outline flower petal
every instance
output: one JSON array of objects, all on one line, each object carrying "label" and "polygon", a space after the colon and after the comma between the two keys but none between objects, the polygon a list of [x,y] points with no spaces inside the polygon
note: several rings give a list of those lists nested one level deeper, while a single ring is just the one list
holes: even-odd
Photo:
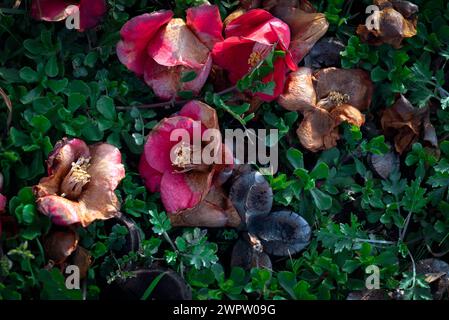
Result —
[{"label": "flower petal", "polygon": [[289,49],[293,58],[294,63],[299,63],[309,52],[318,40],[327,32],[329,25],[324,14],[320,13],[312,13],[306,12],[298,8],[281,6],[277,6],[273,11],[273,14],[284,22],[290,27],[292,40]]},{"label": "flower petal", "polygon": [[187,9],[187,13],[186,22],[188,27],[192,30],[202,43],[203,43],[210,49],[212,49],[215,43],[223,41],[222,31],[223,27],[218,7],[214,5],[203,5]]},{"label": "flower petal", "polygon": [[290,43],[290,30],[287,24],[277,18],[273,17],[269,12],[262,9],[254,9],[247,12],[233,20],[226,26],[225,33],[227,38],[235,36],[244,38],[268,45],[278,43],[283,50],[288,50]]},{"label": "flower petal", "polygon": [[50,218],[54,224],[64,226],[66,226],[80,222],[80,207],[78,203],[56,195],[50,195],[46,196],[37,198],[36,203],[39,211]]},{"label": "flower petal", "polygon": [[173,11],[162,10],[148,14],[143,14],[133,18],[126,23],[121,29],[120,33],[122,40],[117,45],[117,54],[120,61],[130,70],[139,75],[143,75],[146,60],[148,59],[147,48],[149,42],[163,25],[169,22],[173,15]]},{"label": "flower petal", "polygon": [[159,192],[160,190],[160,186],[162,177],[162,173],[154,169],[150,166],[146,160],[145,153],[143,153],[140,158],[139,165],[139,172],[146,186],[150,192]]},{"label": "flower petal", "polygon": [[3,213],[5,211],[7,200],[7,198],[1,194],[0,195],[0,213]]},{"label": "flower petal", "polygon": [[91,156],[90,165],[87,171],[91,178],[90,182],[88,183],[79,200],[80,206],[79,214],[81,224],[85,227],[95,220],[105,220],[117,215],[120,205],[114,191],[120,182],[125,176],[124,166],[121,162],[121,153],[116,147],[105,143],[100,143],[90,147]]},{"label": "flower petal", "polygon": [[226,195],[221,188],[213,187],[203,201],[197,206],[192,209],[188,209],[178,213],[169,215],[169,217],[173,226],[196,227],[238,227],[241,223],[241,218]]},{"label": "flower petal", "polygon": [[78,246],[79,238],[78,234],[74,231],[68,228],[65,230],[53,230],[43,238],[43,245],[45,252],[47,258],[51,260],[56,264],[61,264],[75,251]]},{"label": "flower petal", "polygon": [[336,146],[339,135],[337,130],[335,130],[335,125],[334,120],[331,115],[327,111],[320,108],[316,108],[304,113],[304,118],[299,127],[297,133],[300,141],[304,147],[313,152],[328,149]]},{"label": "flower petal", "polygon": [[33,0],[31,7],[31,14],[34,19],[48,21],[60,21],[66,18],[70,14],[64,10],[70,5],[67,1],[63,0]]},{"label": "flower petal", "polygon": [[360,127],[364,124],[365,120],[365,117],[358,109],[351,106],[347,104],[343,104],[339,106],[338,106],[331,110],[330,114],[334,118],[335,122],[336,127],[337,126],[343,122],[347,122],[358,127]]},{"label": "flower petal", "polygon": [[213,170],[209,172],[201,172],[193,171],[185,173],[173,173],[170,171],[165,171],[161,181],[161,199],[168,213],[177,213],[183,210],[195,207],[208,193],[211,185],[211,182],[214,171]]},{"label": "flower petal", "polygon": [[262,79],[262,83],[274,82],[275,86],[272,94],[269,94],[258,92],[255,95],[263,100],[268,102],[273,100],[277,98],[283,91],[286,77],[287,67],[284,59],[278,58],[274,63],[274,71]]},{"label": "flower petal", "polygon": [[96,26],[105,14],[107,11],[106,0],[81,0],[79,4],[80,22],[80,31],[92,28]]},{"label": "flower petal", "polygon": [[312,108],[315,108],[316,102],[316,95],[313,83],[312,69],[305,67],[300,67],[297,71],[290,73],[287,78],[284,93],[280,95],[278,101],[281,106],[288,110],[294,111],[298,111],[303,112]]},{"label": "flower petal", "polygon": [[374,88],[369,75],[367,72],[361,69],[348,69],[328,68],[320,70],[313,75],[316,80],[316,84],[315,87],[318,101],[327,97],[328,97],[331,91],[337,92],[342,94],[346,94],[350,97],[346,103],[362,111],[367,109],[370,105]]},{"label": "flower petal", "polygon": [[182,19],[174,18],[169,21],[168,24],[161,28],[149,44],[147,50],[148,53],[158,64],[169,67],[180,66],[184,66],[189,68],[198,69],[202,68],[207,61],[209,54],[209,50],[193,33]]},{"label": "flower petal", "polygon": [[91,155],[89,149],[85,142],[79,139],[70,139],[64,138],[56,143],[53,151],[51,152],[47,161],[47,167],[48,177],[45,177],[40,180],[38,185],[34,186],[33,191],[36,197],[42,197],[48,195],[54,195],[58,193],[62,181],[71,168],[72,162],[76,162],[77,159],[81,157],[87,158]]},{"label": "flower petal", "polygon": [[184,105],[177,115],[190,118],[195,121],[200,121],[206,128],[213,129],[218,129],[219,127],[217,114],[215,109],[200,101],[194,100]]}]

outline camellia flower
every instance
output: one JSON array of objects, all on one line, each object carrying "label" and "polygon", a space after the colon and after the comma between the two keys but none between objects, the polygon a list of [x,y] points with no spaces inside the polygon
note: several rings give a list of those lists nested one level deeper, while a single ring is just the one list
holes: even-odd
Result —
[{"label": "camellia flower", "polygon": [[61,21],[72,15],[79,10],[80,30],[81,31],[92,28],[98,25],[99,22],[107,11],[106,0],[82,0],[78,1],[56,0],[33,0],[32,2],[31,13],[32,17],[38,20],[51,21]]},{"label": "camellia flower", "polygon": [[228,72],[229,80],[234,84],[248,73],[254,68],[274,49],[285,51],[285,56],[277,57],[274,63],[274,71],[263,78],[264,83],[274,81],[275,85],[273,94],[257,93],[255,95],[266,101],[270,101],[274,99],[282,93],[287,71],[290,70],[295,71],[297,67],[289,51],[290,43],[290,30],[288,25],[265,10],[259,9],[253,9],[239,16],[227,24],[225,30],[225,40],[216,44],[213,49],[212,54],[214,63]]},{"label": "camellia flower", "polygon": [[[358,26],[357,33],[363,41],[373,45],[389,44],[396,48],[401,47],[402,40],[405,38],[411,38],[417,34],[417,14],[419,10],[418,6],[409,1],[401,0],[374,0],[374,4],[379,10],[371,15],[366,24]],[[366,25],[372,22],[372,25]],[[377,19],[377,25],[376,25],[375,21]]]},{"label": "camellia flower", "polygon": [[[237,226],[240,222],[240,218],[230,202],[221,189],[218,177],[232,160],[221,140],[216,110],[199,101],[190,101],[178,113],[168,118],[163,119],[149,134],[139,165],[139,171],[144,180],[147,187],[151,192],[160,192],[162,202],[174,226],[204,226],[208,227]],[[175,131],[187,134],[188,143],[183,139],[179,142],[179,136],[173,139]],[[203,156],[206,149],[211,156],[211,160],[207,164]],[[199,155],[199,161],[195,161],[195,154]],[[198,138],[203,141],[200,143],[195,142]],[[205,139],[206,135],[214,137]]]},{"label": "camellia flower", "polygon": [[373,86],[368,74],[360,69],[349,70],[333,68],[320,69],[314,73],[311,68],[303,67],[297,71],[290,74],[287,81],[284,92],[279,98],[278,103],[288,110],[301,112],[304,117],[297,131],[299,139],[303,146],[313,152],[334,147],[339,139],[338,127],[343,121],[360,127],[365,122],[365,117],[361,112],[369,107],[372,98]]},{"label": "camellia flower", "polygon": [[34,186],[33,191],[37,199],[38,210],[52,219],[53,223],[60,225],[68,225],[79,223],[85,227],[95,220],[105,220],[117,215],[119,208],[119,203],[114,191],[125,175],[124,167],[121,162],[121,153],[117,148],[109,144],[101,143],[87,146],[85,142],[79,139],[69,139],[65,138],[56,144],[47,161],[48,176],[41,179],[38,185]]},{"label": "camellia flower", "polygon": [[[117,46],[117,54],[121,62],[130,70],[143,77],[147,85],[151,87],[157,96],[162,99],[174,99],[179,91],[190,91],[197,95],[206,81],[212,65],[212,60],[210,56],[210,50],[216,42],[222,41],[222,23],[219,12],[218,7],[209,5],[203,5],[198,7],[188,8],[186,21],[173,17],[173,11],[164,10],[143,14],[132,19],[123,26],[120,33],[122,39]],[[181,82],[182,76],[194,71],[196,78]]]}]

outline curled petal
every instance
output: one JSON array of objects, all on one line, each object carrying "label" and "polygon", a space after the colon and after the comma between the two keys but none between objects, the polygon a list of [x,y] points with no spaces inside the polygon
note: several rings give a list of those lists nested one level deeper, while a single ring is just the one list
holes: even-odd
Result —
[{"label": "curled petal", "polygon": [[54,230],[44,237],[43,246],[47,257],[55,262],[55,264],[61,264],[75,251],[78,246],[79,238],[78,234],[74,231],[70,229],[59,231]]},{"label": "curled petal", "polygon": [[223,40],[222,32],[223,26],[221,19],[219,10],[217,6],[205,5],[200,6],[187,9],[187,13],[186,22],[188,27],[193,31],[200,41],[206,45],[209,49],[213,48],[214,44]]},{"label": "curled petal", "polygon": [[148,46],[147,52],[158,64],[169,67],[180,66],[196,69],[202,68],[207,61],[209,53],[208,49],[193,33],[182,19],[174,18],[169,21],[167,25],[160,29]]},{"label": "curled petal", "polygon": [[31,7],[31,14],[34,19],[48,21],[60,21],[65,19],[70,14],[66,10],[69,4],[64,0],[33,0]]},{"label": "curled petal", "polygon": [[80,22],[80,29],[83,30],[92,28],[96,26],[105,14],[107,10],[106,1],[104,0],[81,0],[79,4]]},{"label": "curled petal", "polygon": [[335,122],[336,127],[337,126],[343,122],[347,122],[358,127],[360,127],[364,124],[365,120],[365,116],[357,109],[351,106],[346,104],[341,104],[343,105],[338,106],[331,110],[330,114],[334,118]]},{"label": "curled petal", "polygon": [[183,210],[195,207],[207,194],[209,191],[211,184],[212,177],[214,172],[196,172],[196,171],[184,173],[173,173],[170,171],[165,171],[162,177],[161,184],[161,199],[168,213],[178,213]]},{"label": "curled petal", "polygon": [[298,111],[303,112],[312,108],[315,108],[316,102],[316,96],[312,76],[312,69],[305,67],[300,67],[297,71],[290,73],[287,78],[284,93],[280,95],[278,101],[281,106],[288,110],[294,111]]},{"label": "curled petal", "polygon": [[327,111],[320,108],[316,108],[304,113],[304,118],[297,131],[297,134],[302,145],[310,151],[315,152],[328,149],[336,146],[339,135],[335,125],[333,117]]},{"label": "curled petal", "polygon": [[220,188],[213,187],[203,201],[197,206],[192,209],[182,211],[177,214],[173,214],[169,216],[173,226],[187,226],[210,227],[237,227],[241,224],[241,219],[222,189]]},{"label": "curled petal", "polygon": [[130,70],[141,76],[144,72],[145,63],[148,58],[147,53],[147,47],[150,40],[151,40],[161,27],[168,23],[173,16],[173,12],[164,10],[162,10],[148,14],[143,14],[133,18],[126,23],[121,29],[120,33],[122,40],[117,45],[117,54],[120,61]]},{"label": "curled petal", "polygon": [[190,118],[195,121],[200,121],[206,128],[211,129],[218,129],[219,127],[217,114],[215,109],[200,101],[194,100],[184,105],[177,115]]},{"label": "curled petal", "polygon": [[162,173],[154,169],[150,166],[146,160],[145,153],[143,153],[140,158],[139,165],[139,172],[144,182],[146,187],[148,188],[150,192],[159,192],[160,190],[160,186],[162,177]]},{"label": "curled petal", "polygon": [[254,9],[247,12],[235,19],[226,26],[225,33],[227,38],[235,36],[244,38],[268,45],[278,43],[284,50],[288,50],[290,43],[290,28],[282,21],[274,17],[267,11],[260,9]]},{"label": "curled petal", "polygon": [[[363,41],[373,45],[389,44],[396,48],[401,47],[402,40],[405,38],[409,38],[415,36],[417,32],[417,21],[416,14],[418,10],[416,6],[404,5],[400,5],[393,7],[392,3],[399,3],[399,1],[383,1],[376,1],[381,2],[383,8],[378,12],[377,12],[379,24],[379,29],[373,28],[368,29],[366,25],[359,25],[357,29],[357,33]],[[407,16],[403,16],[398,10],[402,11]]]},{"label": "curled petal", "polygon": [[56,195],[49,195],[47,196],[41,197],[36,200],[36,203],[39,211],[50,218],[54,224],[62,226],[66,226],[81,222],[80,221],[80,211],[81,209],[78,203]]},{"label": "curled petal", "polygon": [[73,162],[76,162],[77,159],[81,157],[87,158],[91,155],[89,149],[85,142],[79,139],[70,139],[64,138],[56,143],[53,151],[51,152],[47,161],[47,171],[49,176],[41,179],[38,185],[33,188],[34,193],[36,197],[40,197],[44,196],[57,194],[62,181],[71,168]]},{"label": "curled petal", "polygon": [[367,72],[360,69],[349,69],[327,68],[318,71],[314,75],[316,84],[315,87],[317,99],[320,100],[328,97],[331,92],[337,92],[348,96],[346,103],[362,111],[367,109],[370,106],[373,92],[373,85]]},{"label": "curled petal", "polygon": [[328,30],[329,24],[324,14],[320,13],[310,13],[297,8],[292,7],[278,6],[273,10],[273,14],[284,22],[290,27],[291,33],[291,43],[289,49],[293,58],[293,61],[297,64],[306,56],[315,44]]}]

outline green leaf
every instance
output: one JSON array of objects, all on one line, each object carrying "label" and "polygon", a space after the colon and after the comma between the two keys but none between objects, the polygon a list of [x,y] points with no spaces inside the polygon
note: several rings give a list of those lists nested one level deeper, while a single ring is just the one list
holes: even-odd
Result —
[{"label": "green leaf", "polygon": [[325,179],[328,178],[329,174],[329,168],[327,164],[323,162],[319,162],[315,167],[310,173],[310,176],[315,179],[317,180],[321,179]]},{"label": "green leaf", "polygon": [[112,121],[116,119],[116,112],[114,103],[113,99],[107,96],[102,96],[97,102],[96,106],[98,111],[107,119]]},{"label": "green leaf", "polygon": [[30,68],[31,67],[26,66],[21,69],[19,74],[21,79],[22,79],[27,82],[30,83],[38,82],[39,80],[39,76],[37,72]]},{"label": "green leaf", "polygon": [[31,121],[31,125],[35,128],[41,133],[43,134],[47,132],[51,127],[51,123],[45,116],[41,115],[37,115],[36,117],[35,115]]},{"label": "green leaf", "polygon": [[45,73],[50,77],[56,77],[58,74],[59,70],[57,62],[56,56],[51,56],[49,60],[47,62],[45,68]]},{"label": "green leaf", "polygon": [[166,274],[166,272],[164,272],[160,274],[153,280],[145,291],[142,297],[141,296],[141,300],[147,300],[156,287],[160,281]]},{"label": "green leaf", "polygon": [[289,161],[295,169],[302,168],[304,168],[304,161],[302,152],[297,149],[293,148],[290,148],[287,152],[287,157]]},{"label": "green leaf", "polygon": [[189,82],[194,80],[197,76],[196,72],[194,71],[190,71],[182,73],[181,80],[181,82]]},{"label": "green leaf", "polygon": [[318,209],[323,210],[327,210],[331,208],[332,204],[332,197],[329,195],[316,188],[310,190],[310,192],[314,201],[314,202]]}]

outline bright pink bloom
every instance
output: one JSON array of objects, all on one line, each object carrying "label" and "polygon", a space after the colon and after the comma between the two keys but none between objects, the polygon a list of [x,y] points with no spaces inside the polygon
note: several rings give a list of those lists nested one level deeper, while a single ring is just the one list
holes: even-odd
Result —
[{"label": "bright pink bloom", "polygon": [[[216,129],[217,138],[205,144],[218,152],[212,156],[221,161],[226,154],[221,139],[216,111],[204,103],[197,101],[190,101],[179,112],[171,117],[163,119],[152,131],[149,135],[140,162],[139,171],[143,178],[148,189],[152,192],[160,192],[162,202],[168,213],[176,214],[196,206],[206,197],[210,190],[214,175],[223,169],[224,165],[215,162],[211,164],[195,163],[193,153],[194,147],[194,131],[197,130],[201,138],[206,129]],[[178,148],[180,140],[170,141],[171,134],[177,129],[184,129],[188,133],[191,144]],[[205,148],[204,143],[199,148]],[[173,152],[176,158],[173,162]],[[187,161],[185,156],[189,156]]]},{"label": "bright pink bloom", "polygon": [[282,93],[287,71],[290,70],[295,71],[297,67],[289,51],[290,41],[290,30],[287,24],[271,15],[270,13],[262,9],[254,9],[243,14],[229,23],[225,29],[225,40],[216,44],[213,49],[212,54],[214,63],[228,71],[230,81],[235,84],[240,79],[247,74],[263,60],[271,50],[275,49],[284,51],[286,56],[277,58],[274,63],[274,71],[263,79],[265,83],[275,81],[275,87],[272,95],[257,93],[256,95],[266,101],[271,101],[277,97]]},{"label": "bright pink bloom", "polygon": [[65,138],[56,144],[47,161],[48,176],[41,179],[38,185],[34,186],[33,191],[37,199],[38,210],[51,218],[53,223],[60,225],[68,225],[79,223],[85,227],[95,220],[105,220],[117,215],[120,207],[119,202],[114,192],[118,185],[125,175],[124,167],[121,161],[121,153],[117,148],[109,144],[101,143],[88,146],[83,140]]},{"label": "bright pink bloom", "polygon": [[32,0],[31,14],[36,20],[53,21],[60,21],[65,19],[74,12],[71,6],[77,6],[80,14],[80,31],[92,28],[98,25],[99,22],[107,11],[106,0],[83,0],[77,1],[55,0]]},{"label": "bright pink bloom", "polygon": [[[120,33],[122,39],[117,45],[117,54],[120,61],[130,70],[143,77],[147,85],[151,87],[157,96],[162,99],[173,99],[179,91],[191,91],[197,95],[206,81],[212,65],[212,60],[210,56],[210,50],[216,42],[224,40],[221,35],[222,29],[222,24],[218,8],[210,5],[203,5],[188,9],[186,22],[178,18],[173,18],[173,12],[166,10],[143,14],[128,21],[122,28]],[[194,70],[196,78],[187,82],[181,82],[182,75]]]}]

